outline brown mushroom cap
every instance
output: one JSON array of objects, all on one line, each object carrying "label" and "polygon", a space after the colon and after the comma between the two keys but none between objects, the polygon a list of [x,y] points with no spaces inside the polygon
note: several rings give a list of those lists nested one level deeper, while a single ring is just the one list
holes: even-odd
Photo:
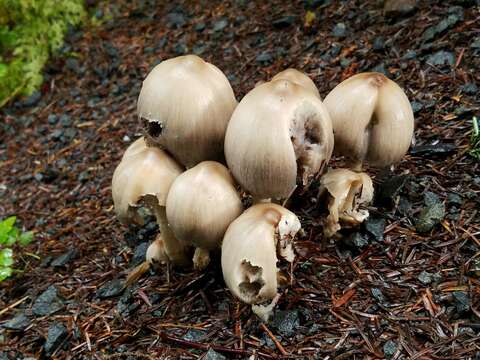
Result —
[{"label": "brown mushroom cap", "polygon": [[321,99],[318,89],[312,79],[308,76],[302,72],[293,68],[289,68],[277,74],[273,77],[271,81],[280,80],[288,80],[298,85],[302,86],[320,99]]},{"label": "brown mushroom cap", "polygon": [[208,250],[219,248],[226,229],[234,219],[242,213],[243,207],[240,197],[236,190],[234,181],[227,168],[218,162],[210,161],[203,161],[177,177],[170,189],[166,204],[167,219],[176,237],[197,247]]},{"label": "brown mushroom cap", "polygon": [[319,98],[303,87],[287,80],[275,80],[260,85],[249,92],[242,100],[235,110],[229,123],[225,138],[225,154],[228,166],[234,177],[244,188],[259,198],[283,198],[289,196],[295,187],[297,182],[306,186],[323,168],[330,159],[333,148],[333,135],[331,123],[328,113]]},{"label": "brown mushroom cap", "polygon": [[264,203],[252,206],[230,224],[225,234],[222,245],[222,269],[225,282],[230,290],[236,297],[249,304],[257,304],[274,298],[277,293],[277,253],[291,263],[294,259],[293,246],[293,240],[296,234],[300,229],[300,223],[295,214],[279,205],[271,203]]},{"label": "brown mushroom cap", "polygon": [[404,92],[396,83],[379,73],[361,73],[350,78],[337,85],[327,96],[324,101],[331,118],[335,136],[335,153],[342,155],[358,163],[368,162],[372,166],[386,166],[398,162],[405,155],[411,143],[414,127],[414,121],[413,112],[409,101]]},{"label": "brown mushroom cap", "polygon": [[223,160],[223,146],[225,131],[231,115],[237,104],[233,91],[226,76],[215,66],[194,55],[186,55],[163,61],[150,72],[144,81],[138,100],[137,110],[139,117],[144,120],[144,125],[150,141],[166,149],[181,163],[187,167],[191,167],[204,160]]}]

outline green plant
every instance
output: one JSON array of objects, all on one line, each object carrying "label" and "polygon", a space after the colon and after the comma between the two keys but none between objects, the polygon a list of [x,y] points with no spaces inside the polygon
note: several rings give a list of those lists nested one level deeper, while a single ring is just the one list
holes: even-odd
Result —
[{"label": "green plant", "polygon": [[478,122],[476,117],[473,117],[472,121],[473,125],[473,129],[470,140],[470,147],[469,154],[473,157],[478,160],[480,160],[480,134]]},{"label": "green plant", "polygon": [[14,262],[14,258],[12,246],[17,243],[22,246],[25,246],[33,240],[34,235],[33,231],[23,232],[15,226],[16,216],[12,216],[0,221],[0,281],[2,281],[10,276],[14,270],[12,266]]},{"label": "green plant", "polygon": [[50,55],[54,54],[63,44],[64,36],[69,26],[74,26],[79,24],[85,14],[83,0],[0,0],[0,107],[17,95],[30,95],[43,81],[41,72]]}]

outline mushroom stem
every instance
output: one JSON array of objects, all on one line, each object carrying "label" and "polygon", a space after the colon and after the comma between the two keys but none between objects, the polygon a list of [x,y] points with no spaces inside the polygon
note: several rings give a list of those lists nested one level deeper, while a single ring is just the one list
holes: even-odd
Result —
[{"label": "mushroom stem", "polygon": [[202,270],[206,268],[210,262],[210,258],[209,251],[206,249],[201,248],[197,247],[195,250],[193,258],[193,265],[195,270]]},{"label": "mushroom stem", "polygon": [[165,252],[170,260],[174,265],[183,266],[181,267],[188,266],[191,262],[187,254],[187,246],[176,238],[171,230],[167,220],[166,213],[166,208],[157,204],[154,204],[153,208],[159,227],[164,243]]},{"label": "mushroom stem", "polygon": [[264,203],[272,203],[271,198],[264,198],[259,196],[253,195],[252,196],[252,205],[254,205]]},{"label": "mushroom stem", "polygon": [[359,161],[351,161],[348,165],[347,167],[356,172],[362,172],[362,167],[363,163]]}]

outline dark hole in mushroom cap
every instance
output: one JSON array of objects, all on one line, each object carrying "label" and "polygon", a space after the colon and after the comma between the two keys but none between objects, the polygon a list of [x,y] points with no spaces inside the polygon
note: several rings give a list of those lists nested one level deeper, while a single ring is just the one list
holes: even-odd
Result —
[{"label": "dark hole in mushroom cap", "polygon": [[156,138],[160,136],[163,130],[163,127],[161,123],[157,121],[150,121],[146,119],[144,119],[144,127],[146,131],[151,137]]}]

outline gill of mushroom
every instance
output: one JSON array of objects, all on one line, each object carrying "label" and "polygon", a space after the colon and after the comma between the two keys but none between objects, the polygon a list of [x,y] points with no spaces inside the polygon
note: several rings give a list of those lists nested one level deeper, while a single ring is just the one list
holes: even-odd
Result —
[{"label": "gill of mushroom", "polygon": [[163,250],[170,262],[175,265],[182,266],[187,266],[190,262],[187,252],[187,245],[175,238],[166,220],[165,208],[167,195],[171,185],[177,176],[181,174],[183,169],[178,163],[162,150],[155,147],[148,147],[143,136],[128,147],[123,156],[121,161],[114,171],[112,182],[112,192],[115,211],[119,220],[125,223],[141,222],[141,218],[138,213],[139,208],[144,205],[151,209],[155,215],[158,223],[163,241]]},{"label": "gill of mushroom", "polygon": [[331,156],[333,148],[333,133],[329,114],[319,98],[311,91],[289,80],[279,79],[258,85],[243,98],[233,113],[228,126],[225,138],[225,155],[228,166],[234,177],[241,186],[252,194],[255,199],[286,199],[298,185],[306,188],[311,182],[325,167]]},{"label": "gill of mushroom", "polygon": [[[330,215],[325,232],[329,236],[333,235],[340,227],[338,223],[334,223],[333,219],[345,217],[350,217],[358,222],[362,222],[368,216],[368,212],[358,212],[358,205],[366,206],[372,199],[373,195],[372,181],[367,174],[361,173],[363,164],[367,163],[372,166],[388,166],[401,160],[408,150],[412,140],[414,128],[414,118],[412,109],[409,101],[403,90],[394,82],[382,74],[373,72],[357,74],[337,85],[325,98],[324,103],[331,117],[334,133],[335,144],[334,153],[345,157],[349,163],[348,167],[357,172],[357,176],[349,171],[334,171],[327,174],[325,179],[321,180],[323,186],[321,190],[327,190],[330,194],[329,207]],[[330,199],[340,196],[341,199]]]},{"label": "gill of mushroom", "polygon": [[235,183],[227,168],[218,162],[210,161],[204,161],[186,171],[176,178],[171,187],[167,198],[166,207],[167,219],[176,238],[195,247],[196,248],[193,259],[194,268],[198,270],[205,268],[210,260],[209,252],[220,248],[221,242],[225,232],[230,223],[242,213],[243,207],[240,197],[236,190]]},{"label": "gill of mushroom", "polygon": [[156,145],[167,150],[180,163],[189,168],[204,160],[210,160],[223,161],[223,153],[224,137],[227,125],[233,111],[237,104],[231,85],[225,75],[215,66],[194,55],[186,55],[163,61],[152,70],[144,80],[137,104],[137,113],[143,124],[149,145]]},{"label": "gill of mushroom", "polygon": [[254,312],[266,321],[273,307],[261,304],[276,299],[278,294],[278,270],[277,266],[278,256],[292,263],[295,257],[293,243],[296,234],[302,226],[296,215],[282,206],[272,203],[263,203],[254,205],[246,210],[235,220],[231,223],[226,232],[222,244],[221,264],[224,280],[231,293],[237,298],[246,303],[251,305]]}]

